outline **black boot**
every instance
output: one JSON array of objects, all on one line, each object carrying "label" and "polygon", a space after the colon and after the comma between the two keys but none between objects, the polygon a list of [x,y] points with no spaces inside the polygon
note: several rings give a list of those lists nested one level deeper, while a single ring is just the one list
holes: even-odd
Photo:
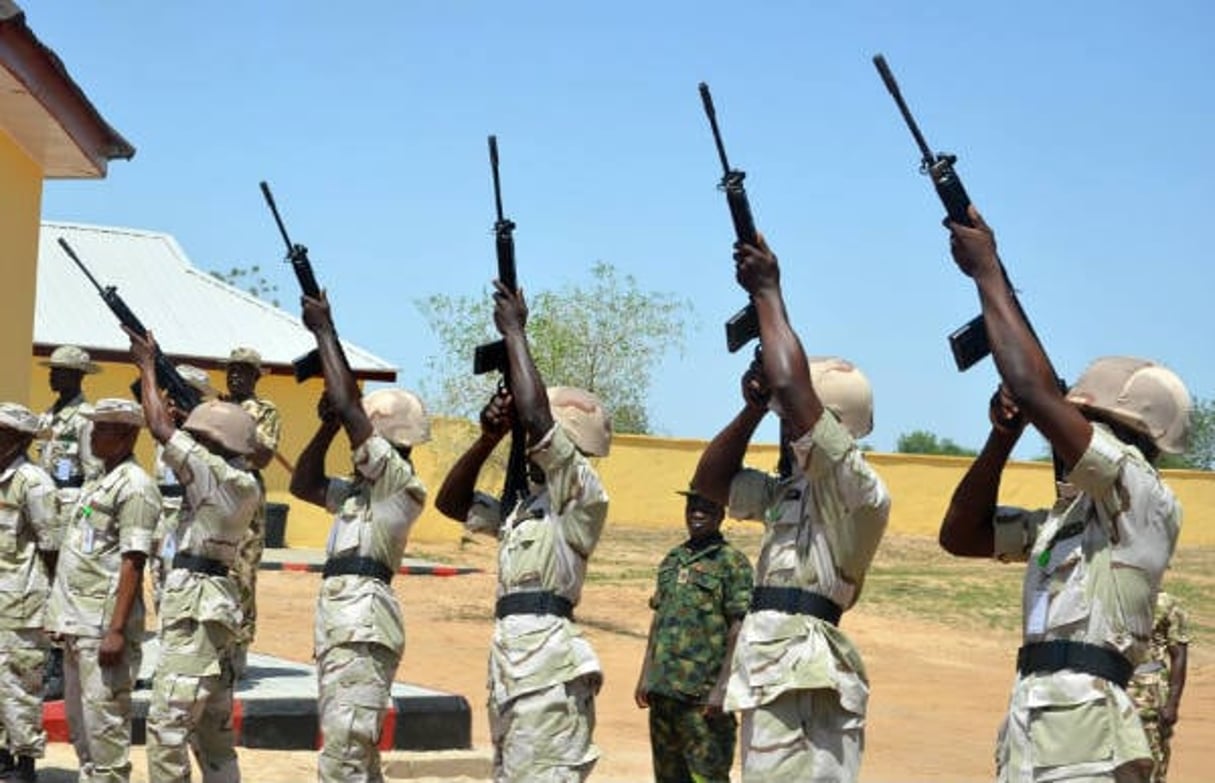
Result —
[{"label": "black boot", "polygon": [[43,701],[49,701],[62,700],[64,696],[64,650],[59,647],[51,647],[48,652],[44,669],[43,688]]},{"label": "black boot", "polygon": [[35,770],[35,758],[28,756],[18,756],[16,760],[16,767],[14,772],[9,779],[17,783],[36,783],[37,777]]},{"label": "black boot", "polygon": [[7,749],[0,749],[0,781],[11,780],[16,767],[14,758]]}]

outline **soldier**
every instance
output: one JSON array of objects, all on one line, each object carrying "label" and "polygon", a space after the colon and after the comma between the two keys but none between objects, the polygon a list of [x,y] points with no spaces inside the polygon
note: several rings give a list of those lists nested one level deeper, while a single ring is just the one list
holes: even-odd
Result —
[{"label": "soldier", "polygon": [[[429,421],[419,398],[402,389],[381,389],[362,397],[338,343],[327,299],[322,292],[320,300],[302,296],[304,324],[316,335],[326,388],[318,408],[320,426],[299,457],[290,486],[293,495],[335,513],[326,551],[327,558],[315,613],[315,648],[323,745],[318,758],[318,778],[328,783],[382,780],[379,746],[392,683],[404,649],[404,628],[400,605],[389,583],[399,568],[410,530],[423,508],[426,492],[410,461],[412,447],[430,439]],[[325,456],[338,431],[344,427],[350,442],[355,473],[352,480],[332,479],[325,475]]]},{"label": "soldier", "polygon": [[227,382],[228,394],[220,399],[238,404],[256,420],[256,447],[250,458],[254,475],[263,493],[263,500],[243,541],[233,565],[233,576],[237,583],[241,598],[242,621],[234,658],[239,681],[246,669],[247,651],[255,636],[257,615],[256,596],[257,575],[264,549],[265,523],[265,487],[261,472],[271,461],[277,449],[281,435],[281,419],[277,408],[271,401],[255,396],[257,382],[264,372],[260,354],[252,348],[238,347],[231,351],[227,364]]},{"label": "soldier", "polygon": [[[494,323],[504,339],[509,365],[510,388],[495,394],[481,414],[481,434],[449,472],[436,500],[436,508],[472,531],[496,535],[500,541],[496,617],[489,658],[489,721],[494,750],[495,781],[584,781],[600,755],[592,740],[595,696],[602,682],[601,666],[588,641],[573,621],[572,612],[580,598],[588,561],[602,533],[609,500],[587,456],[606,456],[610,446],[610,421],[600,402],[586,391],[568,387],[546,387],[531,357],[525,330],[527,307],[521,293],[512,292],[496,280]],[[498,501],[474,490],[484,462],[511,427],[515,416],[522,422],[528,445],[530,495],[512,509],[502,509]]]},{"label": "soldier", "polygon": [[55,503],[55,485],[47,472],[27,459],[27,451],[40,426],[40,418],[20,404],[0,402],[0,541],[5,542],[0,548],[0,778],[31,783],[36,780],[35,759],[44,755],[46,736],[42,728],[42,679],[46,644],[43,622],[49,580],[54,578],[59,539]]},{"label": "soldier", "polygon": [[144,619],[142,574],[162,500],[152,478],[136,463],[133,452],[144,418],[139,404],[128,400],[103,399],[84,415],[91,420],[91,450],[104,465],[105,475],[85,483],[62,542],[60,559],[47,610],[46,629],[63,641],[65,652],[65,707],[71,736],[79,761],[82,781],[126,781],[130,778],[131,692],[140,667]]},{"label": "soldier", "polygon": [[1166,783],[1171,751],[1170,747],[1171,739],[1178,717],[1179,705],[1186,678],[1189,636],[1187,615],[1177,598],[1161,590],[1157,596],[1151,642],[1148,660],[1138,666],[1128,688],[1128,693],[1136,705],[1152,751],[1153,761],[1152,783]]},{"label": "soldier", "polygon": [[644,660],[634,697],[638,707],[649,710],[649,725],[655,780],[659,783],[682,783],[695,780],[704,783],[728,783],[733,760],[737,723],[732,713],[723,712],[722,705],[738,631],[749,604],[753,583],[752,567],[744,554],[725,541],[720,531],[724,508],[691,490],[680,494],[686,495],[685,522],[690,539],[668,552],[658,569],[656,591],[649,601],[654,612]]},{"label": "soldier", "polygon": [[[858,651],[837,626],[842,613],[854,605],[888,520],[890,500],[886,488],[854,441],[872,430],[872,391],[862,372],[838,357],[809,361],[787,319],[777,260],[761,237],[757,246],[735,244],[736,278],[749,294],[758,314],[762,352],[743,376],[744,409],[712,440],[702,456],[692,483],[698,492],[727,507],[734,518],[762,520],[765,530],[750,608],[740,630],[725,701],[726,710],[741,710],[742,777],[747,781],[856,780],[859,771],[869,691],[867,676]],[[780,416],[781,457],[778,476],[742,467],[749,438],[770,408]]]},{"label": "soldier", "polygon": [[[1181,512],[1178,502],[1152,466],[1160,452],[1184,452],[1190,411],[1190,397],[1176,374],[1152,362],[1126,357],[1106,357],[1093,362],[1066,395],[1059,389],[1046,356],[1017,306],[1000,266],[993,232],[972,207],[973,228],[949,221],[953,259],[978,287],[991,349],[1002,383],[988,406],[993,431],[955,491],[940,530],[940,544],[953,555],[1028,561],[1023,588],[1023,640],[1007,716],[997,741],[997,772],[999,781],[1046,779],[1144,781],[1151,771],[1151,752],[1125,688],[1133,668],[1147,653],[1155,594],[1178,537]],[[1033,424],[1051,445],[1067,476],[1053,509],[1035,511],[997,506],[1000,475],[1026,423]]]},{"label": "soldier", "polygon": [[239,781],[240,773],[234,748],[232,698],[235,675],[232,656],[240,621],[239,594],[229,573],[236,551],[261,500],[260,488],[246,467],[245,457],[253,452],[255,422],[239,405],[217,401],[204,402],[194,408],[179,429],[156,387],[153,339],[129,331],[132,357],[140,370],[143,408],[149,431],[164,446],[163,459],[185,488],[177,529],[162,549],[174,553],[160,599],[160,648],[147,720],[147,753],[151,781],[183,781],[191,779],[189,751],[193,747],[206,781],[217,783]]},{"label": "soldier", "polygon": [[[39,363],[50,368],[49,377],[50,388],[58,395],[51,408],[44,414],[38,449],[38,462],[54,479],[56,486],[56,512],[59,517],[58,529],[65,531],[70,523],[70,516],[84,481],[101,475],[101,466],[91,453],[89,434],[90,422],[83,414],[90,409],[82,390],[83,375],[100,373],[100,367],[90,359],[89,353],[76,346],[64,345],[54,350],[48,360]],[[46,665],[44,696],[48,701],[63,698],[63,648],[56,644],[50,647]]]}]

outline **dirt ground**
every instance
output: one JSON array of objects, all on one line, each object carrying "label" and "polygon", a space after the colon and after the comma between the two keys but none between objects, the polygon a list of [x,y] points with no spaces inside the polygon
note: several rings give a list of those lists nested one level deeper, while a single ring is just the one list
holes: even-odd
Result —
[{"label": "dirt ground", "polygon": [[[1018,638],[1014,621],[987,622],[942,598],[944,623],[899,608],[900,601],[890,600],[891,584],[920,592],[926,583],[906,564],[929,558],[923,572],[932,571],[936,550],[930,542],[887,539],[878,560],[891,557],[871,581],[858,607],[846,615],[842,626],[861,649],[873,685],[861,780],[877,783],[937,783],[991,780],[994,735],[1007,699]],[[617,527],[608,533],[593,559],[578,615],[604,666],[605,684],[597,703],[598,722],[595,738],[603,753],[592,781],[643,781],[652,779],[645,713],[632,700],[650,616],[646,603],[656,562],[682,537],[680,529],[658,533]],[[490,635],[495,563],[495,542],[484,540],[474,544],[410,548],[413,555],[482,568],[484,573],[453,577],[401,577],[393,582],[406,614],[407,648],[397,679],[466,696],[472,708],[474,748],[489,749],[488,730],[484,711],[486,652]],[[307,662],[311,647],[312,609],[320,578],[316,574],[262,572],[259,579],[260,621],[256,651]],[[1190,673],[1174,745],[1172,783],[1212,781],[1215,773],[1215,655],[1192,643]],[[245,781],[313,780],[315,760],[312,754],[240,750]],[[1015,595],[1017,568],[978,562],[972,575],[964,573],[949,579],[1004,580]],[[759,539],[748,528],[727,529],[728,536],[754,557]],[[141,751],[134,760],[137,780],[145,779]]]}]

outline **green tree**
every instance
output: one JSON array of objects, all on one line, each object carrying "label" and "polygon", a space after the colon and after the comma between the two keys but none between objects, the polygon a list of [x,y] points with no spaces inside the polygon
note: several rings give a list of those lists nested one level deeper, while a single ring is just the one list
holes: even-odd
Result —
[{"label": "green tree", "polygon": [[[614,431],[624,433],[646,433],[651,429],[647,402],[654,368],[669,350],[682,351],[693,310],[691,302],[668,293],[641,290],[632,275],[622,275],[610,264],[600,261],[593,264],[589,282],[568,284],[557,290],[528,292],[528,335],[533,357],[547,384],[579,386],[596,394],[611,413]],[[415,302],[441,344],[441,354],[427,358],[428,377],[422,384],[427,398],[438,413],[475,418],[499,380],[495,373],[474,377],[470,371],[475,345],[498,339],[492,323],[492,299],[488,292],[478,297],[436,294]]]},{"label": "green tree", "polygon": [[241,289],[258,298],[264,300],[277,307],[279,303],[277,297],[278,289],[277,284],[271,282],[263,276],[259,265],[254,265],[247,267],[233,267],[226,272],[211,269],[210,274],[214,277],[228,284]]},{"label": "green tree", "polygon": [[1190,441],[1188,450],[1180,455],[1162,454],[1158,464],[1162,468],[1181,468],[1203,470],[1215,470],[1215,399],[1195,399],[1191,417]]},{"label": "green tree", "polygon": [[917,430],[899,435],[896,445],[897,453],[942,455],[957,456],[977,456],[977,451],[961,447],[949,438],[939,438],[933,433],[922,430]]}]

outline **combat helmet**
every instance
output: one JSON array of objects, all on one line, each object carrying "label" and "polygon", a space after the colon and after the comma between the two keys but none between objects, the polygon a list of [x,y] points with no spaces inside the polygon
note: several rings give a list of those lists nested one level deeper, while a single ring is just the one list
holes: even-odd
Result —
[{"label": "combat helmet", "polygon": [[569,436],[579,450],[586,455],[599,457],[608,456],[611,440],[611,420],[605,408],[596,396],[580,388],[564,386],[550,386],[547,390],[551,414]]},{"label": "combat helmet", "polygon": [[417,395],[401,388],[384,388],[372,392],[362,397],[362,405],[376,432],[395,446],[410,447],[429,441],[431,437],[429,418],[423,403]]},{"label": "combat helmet", "polygon": [[249,455],[254,451],[255,445],[256,422],[250,414],[237,404],[215,400],[202,402],[192,410],[182,426],[183,430],[204,435],[219,444],[230,452],[241,455]]},{"label": "combat helmet", "polygon": [[1192,406],[1192,400],[1183,382],[1173,371],[1150,360],[1125,356],[1109,356],[1095,359],[1068,392],[1067,399],[1081,408],[1112,420],[1148,437],[1160,451],[1172,454],[1184,453],[1188,444]]},{"label": "combat helmet", "polygon": [[823,405],[835,415],[854,438],[862,438],[873,430],[873,397],[871,385],[865,375],[853,363],[838,357],[811,357],[809,361],[811,381],[816,393]]}]

